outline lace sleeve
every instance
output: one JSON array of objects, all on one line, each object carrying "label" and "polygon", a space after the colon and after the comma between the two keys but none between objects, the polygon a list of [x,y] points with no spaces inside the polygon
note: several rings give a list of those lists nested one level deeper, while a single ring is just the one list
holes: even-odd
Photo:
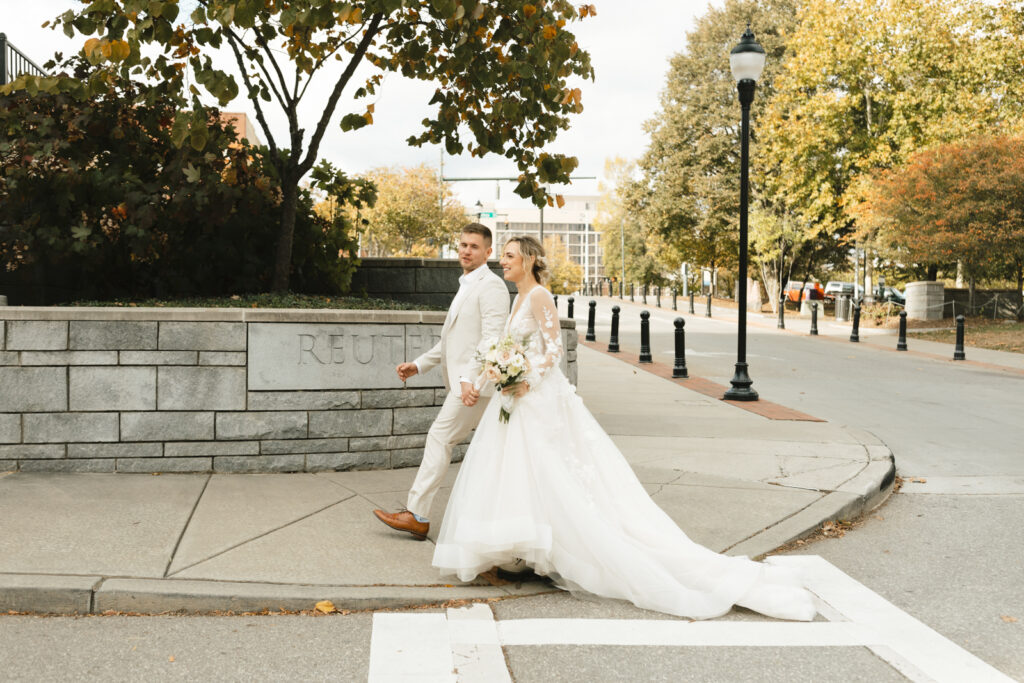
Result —
[{"label": "lace sleeve", "polygon": [[561,338],[561,328],[556,307],[552,295],[545,289],[536,296],[531,297],[530,304],[532,314],[538,324],[538,330],[542,345],[543,354],[535,364],[530,373],[536,381],[542,379],[546,372],[560,361],[563,354],[563,346]]}]

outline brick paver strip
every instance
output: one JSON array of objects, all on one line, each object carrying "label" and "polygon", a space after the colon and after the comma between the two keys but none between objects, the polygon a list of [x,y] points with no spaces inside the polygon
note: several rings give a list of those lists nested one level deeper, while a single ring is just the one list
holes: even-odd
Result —
[{"label": "brick paver strip", "polygon": [[823,420],[772,402],[761,399],[754,401],[731,401],[722,398],[728,387],[704,378],[691,376],[685,379],[672,377],[672,367],[661,363],[639,363],[639,355],[627,352],[611,353],[607,351],[606,344],[585,341],[581,339],[578,344],[612,357],[657,376],[674,381],[683,387],[722,401],[736,407],[762,416],[769,419],[778,420],[825,422]]}]

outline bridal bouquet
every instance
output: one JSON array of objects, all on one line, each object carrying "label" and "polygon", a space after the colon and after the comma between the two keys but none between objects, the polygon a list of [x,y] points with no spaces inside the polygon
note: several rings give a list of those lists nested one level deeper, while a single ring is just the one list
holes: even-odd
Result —
[{"label": "bridal bouquet", "polygon": [[[499,392],[506,388],[513,387],[520,383],[530,371],[530,364],[525,354],[529,337],[517,338],[510,334],[493,342],[484,344],[478,352],[477,357],[481,365],[481,372],[484,379],[495,384]],[[502,405],[498,419],[503,423],[508,423],[514,403],[514,396],[501,394],[500,399]]]}]

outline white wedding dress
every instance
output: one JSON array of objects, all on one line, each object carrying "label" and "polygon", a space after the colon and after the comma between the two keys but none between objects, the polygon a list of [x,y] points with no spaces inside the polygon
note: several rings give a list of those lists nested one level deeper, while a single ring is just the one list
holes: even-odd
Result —
[{"label": "white wedding dress", "polygon": [[564,589],[628,601],[642,608],[697,619],[720,617],[737,604],[781,619],[810,620],[816,614],[813,598],[789,569],[716,553],[692,541],[650,498],[619,450],[590,413],[558,366],[562,348],[557,312],[550,292],[539,286],[516,300],[504,330],[518,336],[530,335],[528,355],[532,366],[529,392],[515,402],[508,424],[499,422],[500,394],[492,396],[470,445],[453,488],[438,537],[432,563],[445,575],[469,582],[480,573],[519,558]]}]

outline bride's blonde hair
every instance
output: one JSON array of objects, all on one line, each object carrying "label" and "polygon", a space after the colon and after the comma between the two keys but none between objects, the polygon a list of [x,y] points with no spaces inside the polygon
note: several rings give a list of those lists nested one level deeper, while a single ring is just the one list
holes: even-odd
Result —
[{"label": "bride's blonde hair", "polygon": [[531,272],[538,283],[543,285],[548,277],[549,273],[545,258],[546,253],[544,248],[540,241],[533,237],[528,235],[522,235],[513,237],[507,240],[505,244],[517,243],[524,260],[524,267],[529,259]]}]

